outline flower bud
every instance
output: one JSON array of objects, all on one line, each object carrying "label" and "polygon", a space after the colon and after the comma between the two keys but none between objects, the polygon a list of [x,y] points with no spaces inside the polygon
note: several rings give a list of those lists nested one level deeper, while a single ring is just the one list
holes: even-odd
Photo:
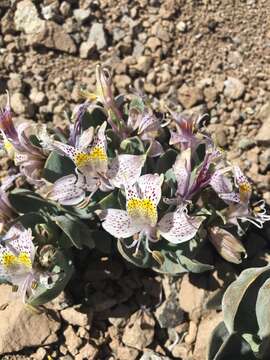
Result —
[{"label": "flower bud", "polygon": [[217,226],[209,228],[210,240],[214,246],[219,254],[226,260],[232,263],[238,264],[241,263],[243,258],[247,257],[246,251],[241,242],[241,241],[228,231],[224,229]]}]

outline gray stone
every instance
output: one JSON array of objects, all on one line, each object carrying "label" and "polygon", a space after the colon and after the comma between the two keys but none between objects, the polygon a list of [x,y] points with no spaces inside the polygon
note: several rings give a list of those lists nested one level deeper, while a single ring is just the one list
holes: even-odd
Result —
[{"label": "gray stone", "polygon": [[45,25],[45,21],[39,18],[38,12],[35,6],[31,0],[22,0],[24,1],[20,1],[17,5],[17,8],[15,12],[14,21],[16,30],[20,31],[24,31],[27,34],[33,34],[38,33],[44,29]]},{"label": "gray stone", "polygon": [[91,42],[95,43],[98,50],[101,50],[107,47],[107,43],[106,36],[104,29],[104,27],[102,23],[94,23],[91,28],[90,31],[88,41]]},{"label": "gray stone", "polygon": [[85,21],[89,19],[90,13],[91,13],[89,9],[75,9],[73,13],[76,20],[76,21],[80,23],[84,23]]},{"label": "gray stone", "polygon": [[27,100],[20,92],[16,92],[12,94],[10,99],[11,105],[11,107],[15,113],[19,115],[25,113],[27,109]]},{"label": "gray stone", "polygon": [[53,2],[53,3],[46,6],[41,6],[42,16],[43,14],[44,19],[48,20],[52,20],[56,15],[58,11],[58,6],[57,2]]},{"label": "gray stone", "polygon": [[224,95],[229,98],[233,100],[235,100],[240,99],[243,95],[245,91],[245,86],[242,82],[242,81],[236,78],[230,77],[228,77],[226,81],[225,79],[224,86],[225,86],[224,91]]},{"label": "gray stone", "polygon": [[114,78],[115,82],[115,86],[116,85],[118,89],[124,89],[128,87],[131,83],[131,80],[129,76],[124,74],[122,75],[116,75]]},{"label": "gray stone", "polygon": [[71,10],[71,7],[70,3],[66,2],[68,1],[63,1],[63,3],[62,1],[59,9],[61,14],[65,17],[66,17],[70,14]]},{"label": "gray stone", "polygon": [[259,130],[256,136],[256,140],[260,142],[265,142],[269,143],[270,141],[270,102],[262,106],[262,107],[257,117],[262,121],[262,125]]},{"label": "gray stone", "polygon": [[240,139],[238,143],[238,147],[242,150],[246,150],[254,146],[255,145],[255,141],[251,139],[247,138],[243,138],[241,139]]},{"label": "gray stone", "polygon": [[29,98],[30,96],[31,101],[38,106],[41,106],[46,104],[48,100],[46,94],[44,92],[40,91],[39,92],[37,88],[32,88],[31,92]]},{"label": "gray stone", "polygon": [[97,48],[95,43],[94,42],[86,41],[87,42],[82,42],[80,46],[80,57],[84,59],[90,58],[95,56]]},{"label": "gray stone", "polygon": [[176,26],[177,30],[183,33],[187,31],[187,24],[185,22],[181,21],[179,22],[178,22]]}]

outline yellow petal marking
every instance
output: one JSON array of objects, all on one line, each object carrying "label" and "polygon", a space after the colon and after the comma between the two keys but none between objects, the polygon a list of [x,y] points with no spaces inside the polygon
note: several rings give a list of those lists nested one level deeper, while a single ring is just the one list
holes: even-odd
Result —
[{"label": "yellow petal marking", "polygon": [[94,146],[89,153],[81,153],[83,152],[77,153],[74,157],[74,162],[75,164],[78,168],[81,167],[85,166],[92,162],[94,160],[103,161],[107,161],[107,155],[103,149],[103,148],[99,146]]},{"label": "yellow petal marking", "polygon": [[152,226],[156,225],[158,215],[157,212],[157,208],[156,206],[150,199],[146,198],[142,199],[136,198],[135,197],[128,200],[127,205],[127,210],[129,215],[136,220],[142,221],[148,223]]},{"label": "yellow petal marking", "polygon": [[5,252],[7,253],[4,253],[2,258],[1,261],[4,267],[9,268],[14,266],[23,265],[29,268],[33,267],[32,266],[32,262],[29,255],[25,252],[21,252],[18,256],[15,255],[10,252]]}]

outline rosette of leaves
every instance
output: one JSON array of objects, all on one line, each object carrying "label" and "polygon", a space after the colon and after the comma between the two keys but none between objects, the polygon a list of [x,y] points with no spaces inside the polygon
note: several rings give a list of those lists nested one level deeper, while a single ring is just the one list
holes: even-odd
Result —
[{"label": "rosette of leaves", "polygon": [[222,307],[224,318],[224,323],[219,324],[213,333],[209,348],[208,359],[211,360],[234,359],[269,359],[270,341],[270,265],[262,267],[245,269],[240,275],[227,289],[222,300]]}]

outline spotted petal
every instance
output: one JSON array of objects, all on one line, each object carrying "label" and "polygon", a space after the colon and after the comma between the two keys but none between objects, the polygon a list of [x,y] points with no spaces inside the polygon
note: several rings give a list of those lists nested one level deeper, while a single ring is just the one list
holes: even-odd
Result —
[{"label": "spotted petal", "polygon": [[102,224],[103,228],[113,236],[116,238],[126,238],[130,237],[139,232],[142,230],[142,225],[133,221],[126,211],[117,209],[108,209],[105,215],[105,219]]},{"label": "spotted petal", "polygon": [[217,194],[228,193],[232,192],[232,184],[222,171],[218,170],[216,171],[215,171],[211,178],[210,184]]},{"label": "spotted petal", "polygon": [[113,159],[111,163],[110,168],[107,174],[110,181],[115,187],[120,188],[126,184],[133,185],[138,179],[140,177],[142,168],[146,159],[146,155],[138,155],[122,154]]},{"label": "spotted petal", "polygon": [[173,170],[176,177],[177,185],[177,194],[184,198],[189,188],[190,178],[191,173],[190,170],[190,149],[187,150],[182,152],[177,158],[173,166]]},{"label": "spotted petal", "polygon": [[21,254],[19,253],[24,253],[28,254],[31,261],[32,262],[33,262],[35,254],[35,247],[32,241],[32,234],[31,229],[25,229],[21,224],[17,224],[12,226],[3,238],[3,242],[4,242],[7,248],[12,249],[14,253]]},{"label": "spotted petal", "polygon": [[161,186],[163,182],[163,175],[153,174],[148,174],[141,176],[138,180],[138,186],[140,194],[139,198],[144,198],[149,199],[157,206],[161,198]]},{"label": "spotted petal", "polygon": [[236,184],[237,184],[239,188],[240,200],[245,203],[248,203],[252,192],[251,184],[242,172],[240,168],[237,166],[235,166],[234,169],[234,173]]},{"label": "spotted petal", "polygon": [[176,244],[191,240],[196,234],[201,224],[204,219],[203,217],[189,217],[184,210],[180,208],[174,212],[170,212],[165,215],[160,221],[158,225],[158,229],[161,235],[167,240],[172,243]]},{"label": "spotted petal", "polygon": [[75,205],[83,201],[86,195],[84,190],[82,181],[78,180],[78,178],[73,174],[62,177],[56,181],[53,186],[52,190],[49,195],[51,199],[58,202],[63,205],[71,205],[69,206]]}]

